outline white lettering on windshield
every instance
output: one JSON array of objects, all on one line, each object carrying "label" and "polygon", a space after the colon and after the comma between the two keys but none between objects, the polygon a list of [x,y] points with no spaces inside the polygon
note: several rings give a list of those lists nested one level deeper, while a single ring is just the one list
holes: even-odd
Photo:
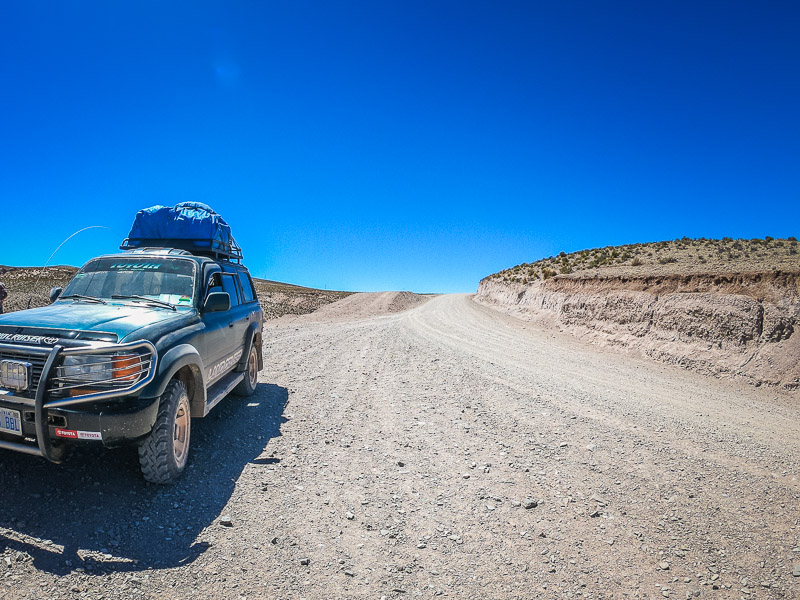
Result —
[{"label": "white lettering on windshield", "polygon": [[130,270],[157,270],[162,267],[162,264],[150,263],[118,263],[110,266],[109,269]]}]

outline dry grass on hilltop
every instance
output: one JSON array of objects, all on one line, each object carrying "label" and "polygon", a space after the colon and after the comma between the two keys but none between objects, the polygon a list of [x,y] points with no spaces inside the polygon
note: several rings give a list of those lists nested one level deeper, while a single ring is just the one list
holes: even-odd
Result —
[{"label": "dry grass on hilltop", "polygon": [[571,253],[562,253],[531,263],[524,263],[489,276],[490,279],[516,283],[530,283],[556,276],[574,278],[596,277],[673,275],[740,272],[800,271],[800,247],[796,238],[776,239],[769,237],[762,239],[712,239],[684,237],[676,240],[598,248]]}]

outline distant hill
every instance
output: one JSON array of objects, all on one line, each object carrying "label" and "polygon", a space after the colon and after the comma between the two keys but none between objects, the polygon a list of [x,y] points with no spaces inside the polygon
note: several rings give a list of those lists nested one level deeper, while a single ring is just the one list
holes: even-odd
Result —
[{"label": "distant hill", "polygon": [[341,299],[351,294],[351,292],[322,290],[268,280],[254,278],[254,282],[260,303],[267,319],[276,318],[288,314],[306,314],[312,312],[325,305]]},{"label": "distant hill", "polygon": [[76,267],[63,266],[39,267],[18,267],[0,266],[0,280],[5,286],[9,294],[8,298],[4,302],[4,312],[10,312],[26,308],[30,297],[31,308],[50,304],[49,293],[52,288],[65,286],[78,270]]},{"label": "distant hill", "polygon": [[590,277],[636,276],[729,273],[747,273],[769,271],[800,271],[800,247],[796,238],[776,239],[769,237],[762,239],[704,239],[684,238],[676,240],[602,247],[548,257],[529,263],[524,263],[491,275],[487,279],[518,283],[526,283],[550,278],[555,276],[579,278]]},{"label": "distant hill", "polygon": [[[0,265],[0,280],[7,288],[9,296],[4,303],[4,311],[10,312],[26,308],[30,297],[32,308],[50,304],[49,293],[53,287],[64,287],[79,269],[71,266],[35,267],[13,267]],[[288,314],[305,314],[313,311],[322,306],[348,296],[350,292],[322,290],[273,281],[254,278],[255,287],[266,318],[275,318]]]}]

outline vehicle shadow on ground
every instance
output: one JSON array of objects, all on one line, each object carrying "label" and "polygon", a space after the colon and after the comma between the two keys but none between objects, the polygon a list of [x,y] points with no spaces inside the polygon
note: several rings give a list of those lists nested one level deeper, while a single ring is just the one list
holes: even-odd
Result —
[{"label": "vehicle shadow on ground", "polygon": [[231,396],[222,402],[205,419],[193,419],[190,462],[181,479],[171,487],[148,484],[141,477],[135,448],[108,450],[79,448],[60,466],[39,458],[0,450],[0,553],[10,550],[28,554],[37,569],[59,575],[81,568],[88,573],[101,574],[113,571],[138,571],[153,567],[175,567],[192,562],[209,547],[199,534],[219,517],[231,496],[241,472],[250,463],[265,465],[278,462],[277,458],[262,455],[269,441],[279,435],[288,396],[286,388],[270,384],[259,384],[254,396],[247,398]]}]

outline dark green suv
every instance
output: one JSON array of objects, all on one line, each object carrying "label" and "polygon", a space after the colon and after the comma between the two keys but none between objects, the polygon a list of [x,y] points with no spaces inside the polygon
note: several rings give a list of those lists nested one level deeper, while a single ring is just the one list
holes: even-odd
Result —
[{"label": "dark green suv", "polygon": [[67,447],[74,444],[137,445],[142,471],[148,482],[171,483],[186,467],[190,444],[191,417],[203,417],[230,392],[246,396],[254,394],[263,362],[261,353],[263,316],[248,269],[234,261],[194,254],[183,249],[141,248],[95,258],[84,265],[63,291],[57,287],[51,292],[52,305],[0,316],[0,448],[42,456],[53,462],[61,462]]}]

